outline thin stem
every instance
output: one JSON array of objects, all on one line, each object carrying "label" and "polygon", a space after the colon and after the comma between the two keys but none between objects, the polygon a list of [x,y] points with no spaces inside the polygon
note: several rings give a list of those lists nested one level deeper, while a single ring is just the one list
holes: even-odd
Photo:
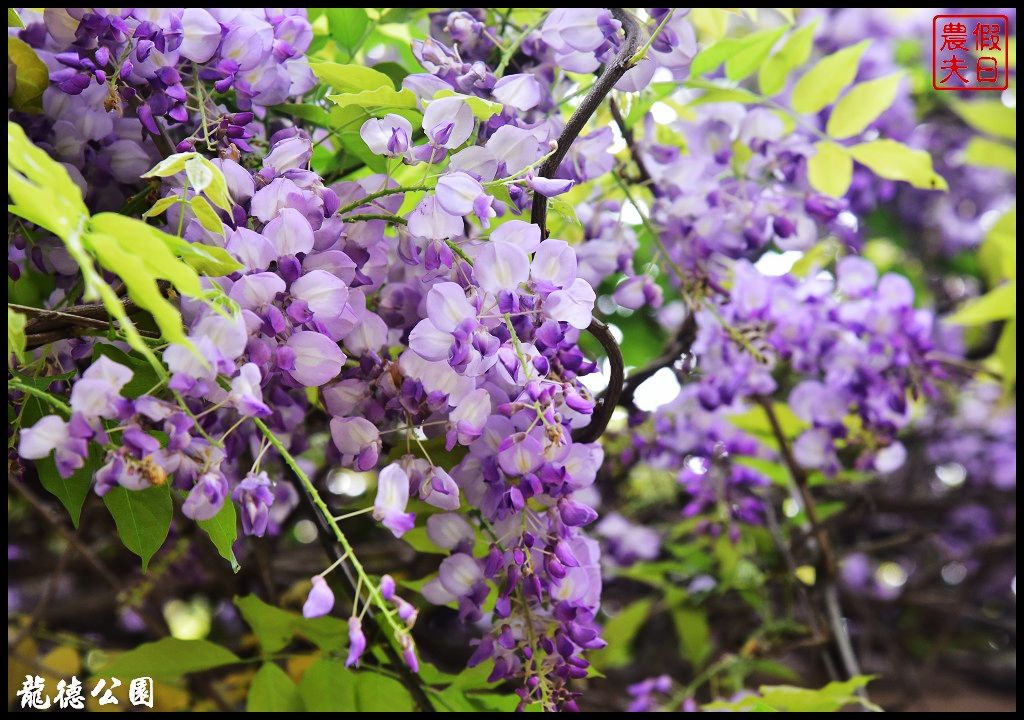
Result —
[{"label": "thin stem", "polygon": [[[343,551],[342,558],[347,558],[350,565],[360,579],[367,578],[365,571],[347,538],[334,518],[328,506],[311,480],[282,442],[260,418],[253,418],[254,422],[266,438],[275,448],[298,479],[307,496],[318,512],[321,519],[334,535],[335,540]],[[384,642],[384,648],[402,676],[403,682],[423,711],[433,711],[433,707],[423,690],[421,680],[402,661],[390,642]],[[393,637],[396,641],[407,634],[404,628],[400,627],[388,611],[388,607],[375,583],[367,581],[367,592],[373,604],[381,610],[380,615],[370,615],[380,627],[379,616],[383,615],[384,621],[391,626]]]},{"label": "thin stem", "polygon": [[39,398],[60,411],[69,418],[71,414],[71,407],[58,398],[45,391],[26,384],[16,380],[9,380],[8,383],[9,390],[15,390]]},{"label": "thin stem", "polygon": [[358,214],[341,218],[343,222],[348,223],[352,222],[377,221],[382,221],[394,224],[407,225],[407,220],[401,216],[385,214]]},{"label": "thin stem", "polygon": [[350,518],[365,514],[374,510],[374,507],[370,506],[365,508],[347,513],[334,517],[334,520],[339,522]]},{"label": "thin stem", "polygon": [[[762,397],[757,400],[766,414],[779,448],[780,454],[799,493],[816,539],[824,573],[822,581],[829,625],[847,677],[851,678],[860,674],[859,668],[841,612],[836,586],[837,568],[835,557],[827,532],[822,523],[809,487],[806,471],[796,461],[770,400]],[[868,699],[866,692],[862,689],[856,694],[864,700]]]},{"label": "thin stem", "polygon": [[651,35],[646,42],[631,59],[630,64],[635,65],[643,60],[653,43],[674,14],[676,8],[671,8],[664,18]]},{"label": "thin stem", "polygon": [[339,209],[335,214],[342,215],[358,208],[369,204],[374,200],[388,196],[407,192],[426,191],[432,188],[421,185],[417,186],[390,188],[386,188],[369,194],[358,200],[353,202],[346,206]]}]

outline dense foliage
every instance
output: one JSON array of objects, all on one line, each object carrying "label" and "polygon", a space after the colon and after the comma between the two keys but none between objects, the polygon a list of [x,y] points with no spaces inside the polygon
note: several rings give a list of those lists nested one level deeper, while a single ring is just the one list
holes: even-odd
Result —
[{"label": "dense foliage", "polygon": [[9,11],[9,530],[9,702],[25,676],[155,677],[158,708],[281,710],[837,709],[880,702],[871,689],[888,687],[893,706],[919,695],[919,672],[970,667],[994,684],[1015,661],[1015,92],[933,92],[928,64],[931,12],[875,10],[541,9],[64,9]]}]

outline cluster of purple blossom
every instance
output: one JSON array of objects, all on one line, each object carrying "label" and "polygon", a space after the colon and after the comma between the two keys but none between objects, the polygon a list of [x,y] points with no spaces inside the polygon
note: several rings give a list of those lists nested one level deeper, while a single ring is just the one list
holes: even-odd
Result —
[{"label": "cluster of purple blossom", "polygon": [[858,468],[889,472],[902,465],[906,453],[895,436],[912,419],[908,393],[932,393],[932,378],[943,374],[940,365],[928,355],[932,347],[933,317],[929,311],[915,308],[913,288],[905,277],[890,272],[880,277],[871,262],[852,255],[839,260],[834,278],[824,273],[805,279],[791,275],[768,277],[744,260],[734,263],[730,297],[715,309],[697,311],[698,334],[692,350],[700,358],[699,399],[710,410],[739,400],[769,396],[781,389],[773,371],[783,363],[802,378],[788,391],[788,403],[796,416],[811,426],[794,441],[793,454],[803,467],[833,474],[840,469],[837,446],[864,447],[854,464]]},{"label": "cluster of purple blossom", "polygon": [[688,384],[682,388],[674,400],[656,410],[649,425],[638,427],[623,455],[623,463],[633,463],[638,459],[654,469],[673,472],[687,499],[682,511],[684,518],[699,518],[696,531],[716,537],[724,530],[733,541],[739,538],[742,525],[762,525],[765,520],[765,489],[771,482],[768,478],[744,462],[744,458],[770,458],[771,452],[751,436],[739,430],[729,418],[725,407],[708,409],[701,400],[699,384]]},{"label": "cluster of purple blossom", "polygon": [[723,259],[758,256],[771,246],[782,251],[806,251],[828,233],[852,243],[856,226],[845,202],[812,191],[806,181],[806,158],[813,153],[813,138],[800,132],[788,133],[781,117],[768,108],[747,108],[737,103],[714,103],[697,107],[695,120],[678,121],[673,125],[687,141],[685,154],[677,145],[659,142],[652,114],[646,117],[645,141],[637,146],[638,156],[653,181],[650,220],[657,226],[667,260],[678,273],[669,279],[679,284],[679,274],[709,277],[712,282],[722,282]]},{"label": "cluster of purple blossom", "polygon": [[[551,122],[531,123],[522,115],[538,104],[540,84],[525,73],[496,82],[491,95],[506,108],[478,129],[470,104],[457,95],[435,99],[438,90],[466,91],[454,70],[458,55],[432,39],[415,49],[432,74],[410,75],[404,82],[421,99],[425,144],[414,147],[410,122],[395,114],[367,121],[359,131],[372,152],[442,169],[435,186],[399,218],[407,193],[382,174],[327,186],[309,169],[311,138],[292,128],[272,135],[262,169],[254,175],[229,157],[218,160],[234,206],[216,233],[186,205],[170,207],[165,217],[188,241],[221,245],[244,266],[231,276],[206,281],[221,303],[181,302],[190,345],[172,344],[163,353],[178,405],[147,395],[130,400],[120,396],[128,369],[100,360],[74,382],[71,421],[50,417],[22,433],[22,455],[37,458],[55,450],[62,475],[79,468],[89,440],[108,446],[108,460],[98,477],[97,492],[118,484],[134,491],[167,479],[187,493],[183,512],[199,521],[212,518],[230,497],[242,507],[243,530],[261,536],[282,501],[262,464],[269,447],[249,418],[260,418],[294,454],[307,447],[301,428],[314,396],[330,418],[332,444],[327,460],[361,470],[376,469],[386,433],[403,432],[421,448],[380,470],[374,517],[399,537],[415,523],[405,504],[413,496],[446,512],[430,517],[430,534],[452,552],[423,592],[432,602],[457,603],[466,622],[480,621],[490,579],[498,586],[491,631],[482,638],[473,662],[494,657],[493,678],[522,677],[522,701],[571,706],[573,695],[567,681],[588,674],[583,651],[603,645],[595,622],[601,586],[597,544],[580,533],[597,515],[572,494],[592,483],[603,455],[598,445],[572,443],[571,431],[586,424],[594,404],[578,378],[596,370],[577,347],[579,332],[590,324],[595,294],[570,244],[543,236],[539,227],[506,216],[529,205],[523,186],[547,195],[562,193],[588,173],[550,181],[532,174],[559,128]],[[491,549],[485,557],[473,558],[459,509],[464,499],[480,511]],[[422,439],[443,438],[447,449],[464,448],[465,457],[450,472],[432,462]],[[166,197],[189,194],[183,174],[164,180]],[[323,607],[323,580],[314,583],[311,612]],[[209,41],[202,63],[224,45]],[[511,207],[491,193],[505,187]],[[166,445],[153,438],[152,429],[167,433]],[[155,26],[175,27],[173,17]]]},{"label": "cluster of purple blossom", "polygon": [[[34,49],[49,71],[50,83],[42,95],[43,114],[19,116],[31,138],[66,166],[95,208],[119,208],[128,188],[139,185],[139,177],[161,157],[151,137],[160,142],[173,135],[183,150],[201,143],[212,150],[219,148],[251,153],[250,141],[264,131],[252,113],[307,92],[316,83],[304,53],[312,38],[312,29],[302,9],[47,8],[40,13],[25,10],[19,37]],[[235,110],[229,111],[222,100],[230,90]]]}]

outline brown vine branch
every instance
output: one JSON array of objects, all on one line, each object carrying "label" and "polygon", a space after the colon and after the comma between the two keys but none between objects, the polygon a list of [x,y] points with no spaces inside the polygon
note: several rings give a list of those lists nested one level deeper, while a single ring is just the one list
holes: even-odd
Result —
[{"label": "brown vine branch", "polygon": [[[624,73],[632,67],[632,61],[640,45],[641,26],[630,13],[620,8],[611,8],[611,14],[622,24],[624,35],[622,46],[613,61],[608,64],[570,117],[558,139],[556,148],[538,169],[538,175],[547,178],[553,178],[562,160],[587,123]],[[600,403],[596,406],[588,425],[574,432],[573,439],[578,442],[593,442],[601,436],[608,425],[622,389],[624,380],[624,362],[621,350],[605,324],[594,317],[587,330],[605,349],[611,367],[609,384]],[[546,238],[547,198],[539,193],[534,193],[530,220],[540,227],[542,235]]]},{"label": "brown vine branch", "polygon": [[592,414],[590,423],[574,432],[572,437],[575,442],[592,442],[597,440],[605,430],[618,403],[624,382],[624,360],[620,348],[606,324],[593,317],[587,331],[598,340],[606,352],[610,363],[610,375],[609,382],[601,401],[595,408]]},{"label": "brown vine branch", "polygon": [[[823,572],[822,585],[827,616],[836,648],[848,678],[860,675],[860,669],[842,616],[836,584],[837,564],[827,531],[822,524],[809,486],[807,473],[796,460],[769,399],[761,397],[758,402],[766,414],[782,458],[799,493],[817,543]],[[865,691],[860,690],[857,695],[867,698]]]},{"label": "brown vine branch", "polygon": [[672,342],[664,349],[660,355],[644,367],[631,373],[625,380],[618,403],[626,407],[632,407],[635,391],[645,381],[662,369],[671,366],[684,355],[688,353],[696,337],[697,326],[695,314],[691,312],[687,316]]},{"label": "brown vine branch", "polygon": [[[618,54],[597,79],[567,122],[557,141],[557,147],[539,168],[538,175],[547,178],[553,178],[563,158],[586,124],[622,76],[632,65],[633,58],[639,48],[641,29],[640,25],[630,13],[620,8],[612,8],[611,12],[614,18],[621,23],[624,31],[624,39]],[[535,193],[531,213],[531,221],[542,229],[542,233],[546,236],[547,198]]]}]

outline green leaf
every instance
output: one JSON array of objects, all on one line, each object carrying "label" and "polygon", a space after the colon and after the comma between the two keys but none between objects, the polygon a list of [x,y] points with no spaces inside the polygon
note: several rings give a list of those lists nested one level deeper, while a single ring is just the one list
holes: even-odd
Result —
[{"label": "green leaf", "polygon": [[429,538],[425,527],[415,527],[402,535],[401,539],[411,546],[415,550],[419,553],[439,554],[446,555],[447,551],[436,546]]},{"label": "green leaf", "polygon": [[841,197],[846,194],[852,181],[853,161],[846,149],[836,143],[821,141],[815,144],[816,153],[808,157],[807,164],[808,181],[813,188],[821,193],[835,197]]},{"label": "green leaf", "polygon": [[899,72],[856,84],[842,97],[831,112],[825,132],[834,138],[843,139],[860,134],[886,110],[890,107],[896,96],[903,74]]},{"label": "green leaf", "polygon": [[712,651],[710,629],[706,612],[701,609],[685,605],[674,607],[671,614],[680,640],[682,653],[691,663],[695,667],[700,667]]},{"label": "green leaf", "polygon": [[304,708],[298,688],[288,675],[276,664],[272,662],[265,662],[253,677],[247,696],[246,707],[246,712],[301,712]]},{"label": "green leaf", "polygon": [[1016,317],[1016,281],[1013,280],[995,288],[984,295],[969,301],[962,306],[952,315],[945,319],[949,322],[961,325],[973,326]]},{"label": "green leaf", "polygon": [[346,668],[341,660],[324,656],[307,669],[302,678],[299,687],[299,692],[307,712],[318,712],[357,711],[355,674]]},{"label": "green leaf", "polygon": [[365,671],[356,674],[356,698],[358,712],[410,712],[415,708],[412,699],[405,687],[395,679],[376,673]]},{"label": "green leaf", "polygon": [[350,57],[359,49],[366,34],[369,23],[369,18],[365,10],[361,8],[331,8],[326,11],[331,36],[340,47],[348,52]]},{"label": "green leaf", "polygon": [[619,667],[627,664],[631,657],[630,647],[634,638],[647,619],[653,602],[650,598],[643,598],[629,604],[618,613],[610,618],[603,628],[602,637],[609,643],[606,647],[591,654],[592,663],[599,669]]},{"label": "green leaf", "polygon": [[[207,198],[216,206],[225,211],[230,212],[233,205],[228,188],[226,179],[222,171],[207,158],[205,156],[199,155],[199,163],[204,167],[207,173],[211,176],[209,184],[205,187],[203,191]],[[188,163],[186,163],[186,171],[188,171]]]},{"label": "green leaf", "polygon": [[706,74],[716,69],[730,57],[739,52],[745,46],[746,38],[723,38],[700,51],[694,58],[691,64],[690,71],[691,78],[695,78]]},{"label": "green leaf", "polygon": [[801,77],[794,87],[791,101],[793,109],[804,114],[814,113],[835,101],[843,89],[851,83],[856,75],[860,59],[870,43],[868,39],[857,44],[842,49],[822,59]]},{"label": "green leaf", "polygon": [[267,654],[276,653],[289,644],[295,635],[300,635],[324,650],[332,652],[339,652],[345,647],[347,638],[347,623],[339,618],[328,616],[310,619],[305,618],[298,614],[267,604],[254,595],[234,599],[235,603],[259,640],[262,650]]},{"label": "green leaf", "polygon": [[223,248],[216,246],[199,243],[193,243],[148,226],[150,235],[162,242],[170,251],[198,273],[209,276],[216,277],[227,275],[244,267]]},{"label": "green leaf", "polygon": [[1015,148],[1004,143],[978,136],[974,136],[969,141],[967,146],[964,150],[964,161],[969,164],[977,166],[995,168],[1016,174],[1016,152]]},{"label": "green leaf", "polygon": [[819,21],[815,21],[793,32],[779,51],[770,56],[761,66],[759,70],[758,80],[761,93],[768,96],[775,95],[785,87],[786,78],[792,69],[804,63],[810,55],[813,45],[813,36]]},{"label": "green leaf", "polygon": [[[754,406],[744,412],[727,415],[730,423],[742,431],[759,436],[774,447],[773,431],[765,411],[761,406]],[[784,436],[791,439],[795,437],[808,427],[806,423],[794,414],[786,403],[776,402],[773,406],[774,413],[782,429]]]},{"label": "green leaf", "polygon": [[147,676],[159,678],[176,678],[188,673],[197,672],[240,662],[240,658],[228,649],[206,640],[184,640],[171,637],[167,637],[153,642],[145,643],[133,649],[116,656],[112,661],[97,669],[96,674],[108,677],[136,677]]},{"label": "green leaf", "polygon": [[706,89],[703,94],[687,103],[687,107],[695,107],[706,104],[712,103],[735,102],[746,104],[755,104],[761,102],[761,98],[754,93],[741,87],[733,88],[722,88],[717,87]]},{"label": "green leaf", "polygon": [[[173,243],[165,240],[165,233],[139,220],[115,213],[101,213],[91,218],[89,240],[90,245],[97,232],[114,238],[124,252],[137,254],[151,278],[169,280],[180,293],[196,298],[202,294],[202,288],[197,274],[192,268],[178,260],[171,251],[170,247]],[[115,265],[106,267],[119,275],[128,283],[131,278],[125,277]]]},{"label": "green leaf", "polygon": [[310,104],[285,103],[272,108],[286,117],[296,117],[321,127],[326,128],[331,128],[331,118],[329,113],[321,107]]},{"label": "green leaf", "polygon": [[144,572],[148,567],[149,560],[162,545],[168,534],[172,513],[172,505],[169,490],[165,485],[138,491],[130,491],[123,487],[114,487],[103,496],[103,501],[113,517],[120,537],[125,547],[141,558]]},{"label": "green leaf", "polygon": [[15,76],[13,92],[9,97],[9,102],[14,109],[41,111],[41,101],[42,95],[49,82],[49,74],[46,66],[27,43],[13,36],[8,36],[8,58],[9,64],[14,66]]},{"label": "green leaf", "polygon": [[574,206],[566,200],[560,197],[549,198],[548,203],[549,210],[559,217],[566,224],[575,226],[580,224]]},{"label": "green leaf", "polygon": [[25,315],[15,311],[9,307],[8,310],[8,360],[13,353],[17,360],[20,364],[24,364],[26,359],[25,352],[26,345],[25,328],[27,320]]},{"label": "green leaf", "polygon": [[784,26],[774,29],[769,29],[753,33],[745,38],[745,46],[737,52],[729,56],[725,62],[725,73],[728,80],[739,81],[749,76],[762,64],[780,37],[785,33],[788,28]]},{"label": "green leaf", "polygon": [[630,129],[648,113],[653,105],[669,96],[679,88],[678,82],[658,82],[653,83],[643,90],[639,98],[634,98],[628,109],[628,113],[624,119],[626,126]]},{"label": "green leaf", "polygon": [[138,305],[150,313],[166,339],[173,343],[188,344],[183,328],[180,313],[161,293],[154,276],[138,252],[126,247],[114,236],[92,232],[89,237],[89,245],[102,266],[121,277],[127,288],[129,297]]},{"label": "green leaf", "polygon": [[226,499],[220,510],[215,516],[207,520],[198,521],[198,525],[210,538],[221,557],[229,562],[233,572],[237,573],[240,567],[232,547],[238,535],[237,530],[237,516],[234,504]]},{"label": "green leaf", "polygon": [[[8,122],[8,194],[12,201],[8,211],[52,232],[62,239],[68,252],[81,270],[84,282],[84,299],[89,300],[100,299],[109,314],[117,320],[128,344],[144,356],[159,373],[167,372],[135,328],[120,299],[96,268],[92,257],[93,248],[87,248],[85,234],[89,213],[82,199],[81,191],[63,166],[51,159],[45,152],[28,141],[21,127],[15,123]],[[180,316],[177,325],[180,329]]]},{"label": "green leaf", "polygon": [[310,65],[315,75],[323,82],[329,85],[336,90],[348,93],[356,93],[384,88],[392,91],[396,87],[387,75],[364,65],[323,62],[314,62]]},{"label": "green leaf", "polygon": [[861,702],[854,693],[870,681],[870,677],[858,676],[848,681],[830,683],[819,690],[811,690],[789,686],[765,686],[758,689],[764,700],[770,706],[786,711],[797,712],[835,712],[848,705]]},{"label": "green leaf", "polygon": [[8,8],[8,27],[22,28],[25,27],[24,23],[15,9],[12,8]]},{"label": "green leaf", "polygon": [[980,131],[1001,138],[1012,140],[1016,140],[1016,110],[1003,104],[1000,100],[991,100],[957,101],[952,102],[952,108],[967,124]]},{"label": "green leaf", "polygon": [[235,597],[235,603],[245,620],[253,630],[264,654],[274,654],[283,649],[291,640],[294,634],[294,628],[296,616],[292,613],[265,603],[253,594],[245,597]]},{"label": "green leaf", "polygon": [[40,481],[45,489],[60,500],[62,504],[67,510],[75,528],[79,525],[82,507],[92,487],[94,474],[102,464],[103,455],[99,447],[91,444],[89,448],[89,454],[83,466],[67,478],[62,477],[58,472],[52,455],[35,462]]},{"label": "green leaf", "polygon": [[901,143],[891,140],[879,139],[852,146],[848,150],[855,160],[865,165],[877,175],[887,179],[907,182],[914,187],[931,190],[947,190],[948,186],[945,180],[934,171],[930,155],[925,151],[913,149]]}]

